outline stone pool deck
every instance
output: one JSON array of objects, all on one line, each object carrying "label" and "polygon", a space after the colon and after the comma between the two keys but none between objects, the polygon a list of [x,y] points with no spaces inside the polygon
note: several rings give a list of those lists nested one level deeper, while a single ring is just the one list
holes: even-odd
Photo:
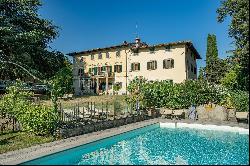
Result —
[{"label": "stone pool deck", "polygon": [[152,119],[126,125],[114,128],[104,130],[86,134],[78,136],[60,140],[52,142],[34,146],[27,148],[22,149],[5,153],[4,154],[0,154],[0,165],[14,165],[18,164],[35,159],[40,157],[58,152],[71,148],[72,148],[85,144],[102,139],[106,138],[126,132],[157,123],[162,122],[162,123],[167,122],[175,123],[176,122],[188,123],[197,124],[210,124],[222,126],[240,127],[242,128],[249,129],[249,125],[241,123],[224,121],[222,122],[201,121],[181,120],[173,120],[158,118],[154,118],[156,119]]}]

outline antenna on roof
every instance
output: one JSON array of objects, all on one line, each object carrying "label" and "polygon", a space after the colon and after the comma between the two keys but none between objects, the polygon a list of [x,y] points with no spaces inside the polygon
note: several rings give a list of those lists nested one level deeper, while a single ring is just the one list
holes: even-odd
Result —
[{"label": "antenna on roof", "polygon": [[138,24],[137,21],[135,26],[136,32],[134,33],[137,39],[138,38],[139,38],[138,28]]}]

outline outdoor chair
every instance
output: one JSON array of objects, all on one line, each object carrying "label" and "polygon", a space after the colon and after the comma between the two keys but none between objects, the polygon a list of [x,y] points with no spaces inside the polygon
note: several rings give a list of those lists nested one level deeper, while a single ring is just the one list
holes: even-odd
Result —
[{"label": "outdoor chair", "polygon": [[235,114],[237,122],[239,122],[241,120],[246,120],[248,124],[249,122],[249,112],[236,112],[236,114]]},{"label": "outdoor chair", "polygon": [[73,94],[68,94],[68,99],[73,99]]},{"label": "outdoor chair", "polygon": [[172,116],[172,118],[179,119],[181,119],[183,117],[184,113],[184,111],[182,110],[174,110]]},{"label": "outdoor chair", "polygon": [[64,94],[61,98],[65,100],[69,99],[68,98],[68,94]]}]

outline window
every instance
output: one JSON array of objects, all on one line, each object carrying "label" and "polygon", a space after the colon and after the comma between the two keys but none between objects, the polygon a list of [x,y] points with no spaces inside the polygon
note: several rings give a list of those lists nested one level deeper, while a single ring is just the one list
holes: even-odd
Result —
[{"label": "window", "polygon": [[191,53],[191,57],[195,60],[196,60],[196,57],[194,53],[192,51]]},{"label": "window", "polygon": [[197,74],[197,69],[198,68],[194,67],[194,74]]},{"label": "window", "polygon": [[109,52],[106,52],[106,58],[110,58],[110,56]]},{"label": "window", "polygon": [[94,60],[94,54],[91,54],[91,60]]},{"label": "window", "polygon": [[102,69],[100,70],[105,72],[106,70],[106,66],[102,66],[101,68]]},{"label": "window", "polygon": [[101,51],[98,55],[98,59],[102,59],[102,54]]},{"label": "window", "polygon": [[188,72],[190,70],[189,61],[188,59],[186,65],[188,69]]},{"label": "window", "polygon": [[107,66],[107,69],[108,73],[112,73],[112,66]]},{"label": "window", "polygon": [[149,61],[151,62],[147,62],[147,70],[153,70],[157,69],[157,61]]},{"label": "window", "polygon": [[171,47],[172,46],[168,45],[166,47],[165,45],[165,49],[168,53],[170,51]]},{"label": "window", "polygon": [[171,79],[167,79],[167,81],[168,81],[172,84],[173,84],[173,80]]},{"label": "window", "polygon": [[134,56],[138,56],[139,54],[139,49],[137,48],[133,48],[132,51]]},{"label": "window", "polygon": [[121,73],[122,71],[122,65],[114,65],[114,72]]},{"label": "window", "polygon": [[150,54],[153,54],[155,51],[155,47],[151,47],[149,48]]},{"label": "window", "polygon": [[120,51],[119,49],[116,53],[116,56],[117,58],[120,57]]},{"label": "window", "polygon": [[169,69],[174,68],[174,59],[170,59],[172,58],[163,60],[163,69]]},{"label": "window", "polygon": [[193,72],[193,65],[191,63],[191,72]]},{"label": "window", "polygon": [[131,66],[131,71],[140,71],[140,63],[132,63]]}]

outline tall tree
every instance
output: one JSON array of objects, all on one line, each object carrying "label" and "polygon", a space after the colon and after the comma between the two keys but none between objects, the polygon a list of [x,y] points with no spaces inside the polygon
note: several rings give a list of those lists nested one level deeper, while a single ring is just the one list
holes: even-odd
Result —
[{"label": "tall tree", "polygon": [[217,75],[218,75],[217,71],[218,59],[218,52],[216,40],[216,36],[212,34],[213,35],[209,34],[208,33],[207,42],[206,60],[206,69],[205,67],[206,79],[210,82],[217,82],[218,80]]},{"label": "tall tree", "polygon": [[219,84],[221,79],[222,79],[225,74],[225,73],[227,70],[226,64],[227,66],[226,60],[221,59],[218,57],[218,53],[216,37],[214,34],[208,34],[207,40],[207,44],[206,61],[206,66],[204,70],[206,80],[213,83]]},{"label": "tall tree", "polygon": [[237,78],[238,84],[242,90],[248,90],[249,92],[249,1],[247,0],[223,0],[220,7],[217,11],[218,15],[218,20],[219,22],[223,22],[227,16],[231,16],[231,23],[229,27],[229,36],[233,38],[236,48],[233,53],[233,62],[237,62],[234,65],[239,64],[239,69],[237,73]]},{"label": "tall tree", "polygon": [[[57,51],[50,51],[49,45],[52,40],[56,38],[58,34],[57,27],[53,25],[50,21],[41,18],[38,14],[38,10],[42,3],[38,0],[0,0],[0,60],[5,61],[11,61],[20,64],[42,78],[47,78],[53,76],[61,68],[65,66],[65,58],[63,54]],[[21,70],[10,64],[6,63],[0,63],[0,79],[8,78],[10,79],[21,78],[26,77],[25,73]]]},{"label": "tall tree", "polygon": [[200,67],[199,71],[198,80],[204,80],[205,78],[205,67]]}]

